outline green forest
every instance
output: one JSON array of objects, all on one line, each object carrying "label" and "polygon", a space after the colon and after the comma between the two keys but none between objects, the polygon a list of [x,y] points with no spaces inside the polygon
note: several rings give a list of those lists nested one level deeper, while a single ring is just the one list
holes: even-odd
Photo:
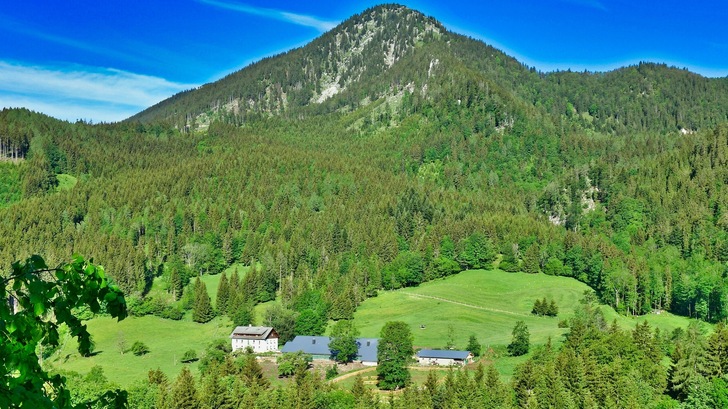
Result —
[{"label": "green forest", "polygon": [[[542,346],[506,384],[485,367],[472,374],[456,370],[440,381],[428,379],[426,395],[407,389],[391,404],[395,407],[665,407],[727,401],[725,354],[728,336],[720,323],[710,336],[691,327],[674,334],[660,334],[641,326],[628,333],[600,320],[593,303],[601,302],[630,317],[665,311],[712,323],[724,322],[728,314],[728,78],[711,79],[663,64],[643,63],[609,72],[538,72],[482,42],[447,31],[441,24],[414,11],[391,5],[367,10],[303,47],[262,60],[219,81],[177,95],[125,121],[111,124],[68,123],[20,108],[0,111],[0,265],[9,275],[11,263],[41,253],[52,266],[77,253],[100,264],[125,295],[130,314],[178,319],[198,301],[196,277],[219,273],[235,263],[253,266],[242,278],[236,276],[227,307],[199,315],[200,323],[226,313],[238,325],[252,323],[252,306],[276,299],[282,304],[269,319],[287,328],[280,336],[323,334],[328,320],[350,320],[360,302],[380,291],[415,286],[469,269],[498,268],[507,271],[572,277],[591,286],[597,296],[573,319],[563,347]],[[208,369],[197,387],[208,392],[221,388],[242,391],[230,400],[253,407],[374,407],[374,398],[358,386],[353,391],[330,390],[311,374],[302,374],[291,389],[269,387],[253,375],[249,357]],[[183,372],[176,382],[151,373],[145,394],[171,400],[190,375]],[[319,98],[334,79],[339,91],[329,98]],[[392,65],[380,56],[395,43]],[[167,293],[151,292],[153,281],[162,281]]]}]

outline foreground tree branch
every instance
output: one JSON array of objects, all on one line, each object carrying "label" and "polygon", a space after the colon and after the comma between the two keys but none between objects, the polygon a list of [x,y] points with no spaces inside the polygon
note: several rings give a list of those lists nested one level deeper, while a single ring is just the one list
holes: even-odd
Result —
[{"label": "foreground tree branch", "polygon": [[[78,342],[78,350],[84,356],[89,355],[92,349],[91,338],[86,326],[72,312],[75,307],[87,306],[93,313],[100,313],[103,305],[106,312],[120,321],[127,316],[125,297],[119,288],[109,282],[103,268],[76,255],[71,262],[49,269],[42,257],[35,255],[22,262],[13,263],[11,273],[3,279],[0,288],[0,348],[0,407],[5,408],[84,408],[96,403],[104,407],[126,407],[126,391],[110,391],[94,402],[87,402],[76,406],[72,404],[70,394],[65,385],[65,379],[59,375],[50,375],[42,368],[36,353],[37,346],[56,347],[59,343],[59,325],[66,324],[70,333]],[[45,280],[42,273],[53,274],[53,280]],[[12,299],[17,303],[18,309],[12,307]]]}]

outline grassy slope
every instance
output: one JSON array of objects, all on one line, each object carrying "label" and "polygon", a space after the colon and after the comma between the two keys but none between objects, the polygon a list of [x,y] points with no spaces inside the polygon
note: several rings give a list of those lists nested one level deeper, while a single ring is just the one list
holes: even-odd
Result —
[{"label": "grassy slope", "polygon": [[[122,386],[127,386],[145,377],[149,369],[161,368],[171,378],[175,378],[183,366],[178,360],[187,350],[194,349],[200,357],[212,340],[228,337],[233,327],[228,317],[219,317],[207,324],[199,324],[191,321],[191,313],[188,312],[182,321],[167,320],[151,316],[139,317],[130,317],[118,323],[108,317],[98,317],[87,322],[88,328],[93,337],[98,352],[94,357],[83,358],[77,353],[75,341],[69,340],[49,361],[56,367],[85,374],[95,365],[101,365],[108,377]],[[129,351],[121,355],[118,343],[122,336],[126,341],[127,350],[136,341],[141,341],[149,346],[151,353],[138,358]],[[214,306],[218,284],[221,274],[201,276],[201,280],[205,283]],[[157,277],[149,294],[166,294],[161,278]],[[236,264],[225,270],[228,278],[236,268],[241,278],[250,267]],[[257,324],[261,323],[263,311],[276,301],[257,306],[256,311],[258,318]],[[189,364],[195,373],[197,367],[197,363]],[[185,290],[190,291],[191,285]]]},{"label": "grassy slope", "polygon": [[[559,343],[566,330],[557,327],[558,321],[571,315],[587,286],[571,278],[492,271],[475,270],[464,272],[448,278],[424,284],[418,287],[380,293],[378,297],[366,300],[355,314],[355,322],[364,337],[377,337],[385,321],[403,320],[411,326],[417,347],[442,348],[446,341],[450,323],[454,327],[456,347],[465,348],[469,334],[475,334],[483,346],[493,346],[502,352],[504,345],[510,342],[512,328],[517,320],[524,320],[529,328],[532,344],[543,344],[550,335],[555,343]],[[75,342],[69,342],[52,358],[53,365],[86,374],[93,365],[101,365],[108,377],[125,386],[145,377],[148,370],[159,367],[171,377],[175,377],[181,368],[179,358],[186,350],[195,349],[200,356],[211,340],[227,337],[233,327],[228,319],[219,317],[207,324],[193,323],[189,313],[183,321],[172,321],[149,316],[140,318],[130,317],[119,323],[103,317],[88,321],[89,330],[94,337],[98,354],[89,358],[81,358],[76,351]],[[624,328],[631,328],[643,319],[666,330],[688,325],[688,319],[670,314],[652,315],[636,318],[619,316],[609,307],[602,308],[608,320],[616,319]],[[555,299],[560,309],[559,318],[534,317],[530,313],[533,301],[544,296]],[[118,344],[121,333],[125,339],[128,347],[137,340],[147,343],[151,351],[147,356],[137,357],[130,353],[120,354]],[[495,360],[497,369],[508,378],[515,366],[528,357],[511,358],[507,357]],[[202,277],[213,301],[220,275]],[[256,306],[256,324],[260,325],[264,311],[280,301],[273,301]],[[436,297],[457,302],[461,304],[425,297]],[[427,328],[419,329],[423,323]]]},{"label": "grassy slope", "polygon": [[[501,352],[511,339],[511,333],[516,321],[523,320],[529,328],[531,345],[544,344],[550,336],[554,344],[559,344],[568,330],[558,328],[558,322],[571,316],[588,286],[571,278],[519,273],[508,273],[498,270],[471,270],[444,279],[423,284],[417,287],[381,293],[378,297],[366,300],[355,313],[355,322],[364,337],[377,337],[383,325],[388,321],[400,320],[409,324],[413,331],[415,347],[443,348],[448,336],[448,326],[453,325],[456,348],[465,348],[470,335],[474,333],[484,348],[492,347]],[[687,326],[689,319],[666,313],[634,318],[619,316],[611,307],[601,306],[606,318],[610,322],[615,319],[624,328],[634,328],[634,324],[647,320],[652,325],[670,331],[675,328]],[[538,317],[530,314],[534,301],[544,296],[555,299],[559,308],[558,318]],[[511,375],[515,366],[528,357],[515,358],[505,357],[496,360],[495,364],[499,371],[507,377]],[[463,304],[449,302],[444,300],[456,301]],[[445,299],[427,298],[422,296]]]},{"label": "grassy slope", "polygon": [[[363,336],[377,336],[385,322],[395,320],[405,321],[412,327],[416,346],[431,347],[444,347],[450,323],[454,327],[457,347],[465,347],[469,334],[475,334],[483,345],[504,345],[510,342],[512,328],[518,320],[524,320],[530,331],[532,344],[544,344],[550,335],[556,343],[567,330],[557,328],[558,321],[572,315],[588,286],[571,278],[519,273],[508,273],[498,270],[471,270],[445,279],[423,284],[417,287],[388,292],[381,292],[379,296],[365,301],[355,313],[355,321]],[[652,315],[635,319],[618,315],[610,307],[602,306],[606,318],[610,321],[616,318],[621,325],[630,328],[643,319],[647,319],[652,324],[670,330],[678,326],[687,326],[688,319],[670,314]],[[559,316],[555,318],[533,316],[530,312],[535,300],[544,296],[555,299],[559,309]],[[442,300],[424,297],[436,297]]]},{"label": "grassy slope", "polygon": [[[101,317],[90,320],[87,324],[95,342],[97,354],[87,358],[81,358],[76,350],[76,342],[68,341],[54,357],[53,365],[60,368],[86,374],[95,365],[100,365],[109,379],[123,386],[127,386],[146,377],[149,369],[159,368],[172,378],[176,377],[183,365],[178,360],[187,350],[194,349],[200,357],[206,346],[214,339],[225,338],[229,335],[232,328],[227,318],[217,318],[207,324],[200,324],[189,321],[173,321],[151,316],[130,317],[118,323],[111,318]],[[127,349],[136,341],[144,342],[150,348],[150,353],[144,356],[138,357],[129,352],[121,354],[118,343],[122,336],[126,341]],[[196,370],[197,362],[191,365]]]}]

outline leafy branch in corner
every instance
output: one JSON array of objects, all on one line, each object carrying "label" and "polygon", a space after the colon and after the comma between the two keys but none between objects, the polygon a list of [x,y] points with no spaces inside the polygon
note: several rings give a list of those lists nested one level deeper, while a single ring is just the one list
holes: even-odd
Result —
[{"label": "leafy branch in corner", "polygon": [[74,308],[86,306],[94,313],[99,313],[103,305],[106,312],[120,321],[127,316],[126,304],[123,293],[118,287],[110,283],[102,267],[85,260],[80,256],[74,256],[71,262],[50,269],[41,256],[33,255],[24,262],[15,262],[9,275],[1,279],[0,294],[0,351],[0,407],[7,408],[31,407],[36,408],[85,408],[97,402],[104,407],[126,407],[126,391],[109,391],[94,402],[86,402],[74,406],[62,375],[50,375],[41,366],[36,351],[38,345],[52,348],[59,345],[59,325],[66,324],[70,333],[78,342],[78,350],[81,355],[88,356],[92,348],[91,337],[86,326],[72,312]]}]

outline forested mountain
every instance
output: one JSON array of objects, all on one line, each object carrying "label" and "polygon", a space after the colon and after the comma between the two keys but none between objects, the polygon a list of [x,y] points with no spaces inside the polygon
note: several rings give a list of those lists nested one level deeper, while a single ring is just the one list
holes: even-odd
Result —
[{"label": "forested mountain", "polygon": [[[283,115],[290,118],[354,109],[375,101],[403,93],[430,100],[443,96],[464,100],[474,89],[454,89],[459,92],[442,95],[438,82],[439,75],[454,69],[462,69],[480,77],[478,82],[490,92],[504,92],[530,106],[535,106],[556,118],[563,116],[579,120],[583,126],[606,132],[695,130],[715,125],[728,120],[728,78],[710,79],[686,71],[657,64],[645,63],[605,73],[571,72],[538,73],[498,50],[479,41],[447,31],[438,21],[402,6],[386,5],[373,8],[352,17],[306,46],[263,60],[213,83],[174,96],[132,117],[131,121],[165,120],[180,128],[205,126],[212,118],[240,124],[253,115]],[[459,76],[449,85],[460,86],[467,84],[467,79]]]},{"label": "forested mountain", "polygon": [[[591,285],[602,302],[632,316],[662,309],[716,323],[728,316],[728,78],[710,79],[682,70],[648,62],[606,73],[537,72],[488,45],[447,31],[439,22],[402,6],[386,5],[366,10],[305,46],[256,63],[221,80],[174,96],[118,124],[67,123],[25,110],[0,111],[0,266],[39,252],[53,265],[75,252],[98,261],[128,296],[131,313],[180,318],[179,308],[190,308],[180,288],[197,275],[218,273],[235,262],[255,266],[238,284],[236,305],[251,305],[280,297],[281,305],[270,319],[349,319],[360,302],[380,290],[412,286],[472,268],[498,267],[504,270],[570,276]],[[544,382],[561,360],[578,359],[595,368],[590,350],[617,339],[629,350],[628,335],[591,322],[593,344],[557,354],[548,351],[531,364],[539,367],[531,382]],[[149,288],[156,277],[169,288],[169,296],[149,296]],[[240,324],[249,324],[250,314],[221,310]],[[659,396],[667,382],[663,372],[649,391]],[[602,390],[596,401],[608,402],[620,393]],[[569,385],[571,400],[580,395],[581,386]],[[665,355],[642,356],[656,366]],[[78,184],[59,183],[74,178]]]},{"label": "forested mountain", "polygon": [[[258,260],[264,265],[250,294],[251,302],[270,300],[279,289],[286,305],[293,308],[296,298],[313,290],[321,300],[320,313],[333,318],[349,316],[357,302],[381,289],[412,285],[467,268],[488,266],[500,254],[500,268],[572,276],[591,285],[604,300],[629,315],[664,309],[715,321],[726,316],[725,263],[728,259],[726,168],[728,128],[718,123],[726,120],[727,79],[707,79],[688,72],[646,63],[606,73],[538,73],[483,43],[448,32],[436,21],[401,6],[385,5],[358,14],[306,46],[256,63],[215,83],[175,96],[119,124],[66,123],[24,110],[4,110],[0,115],[4,157],[26,159],[2,165],[4,179],[0,255],[5,265],[30,253],[43,252],[53,261],[76,251],[103,261],[122,288],[142,299],[153,277],[181,270],[183,276],[218,272],[231,263]],[[71,174],[80,181],[73,189],[57,189],[57,174]]]}]

